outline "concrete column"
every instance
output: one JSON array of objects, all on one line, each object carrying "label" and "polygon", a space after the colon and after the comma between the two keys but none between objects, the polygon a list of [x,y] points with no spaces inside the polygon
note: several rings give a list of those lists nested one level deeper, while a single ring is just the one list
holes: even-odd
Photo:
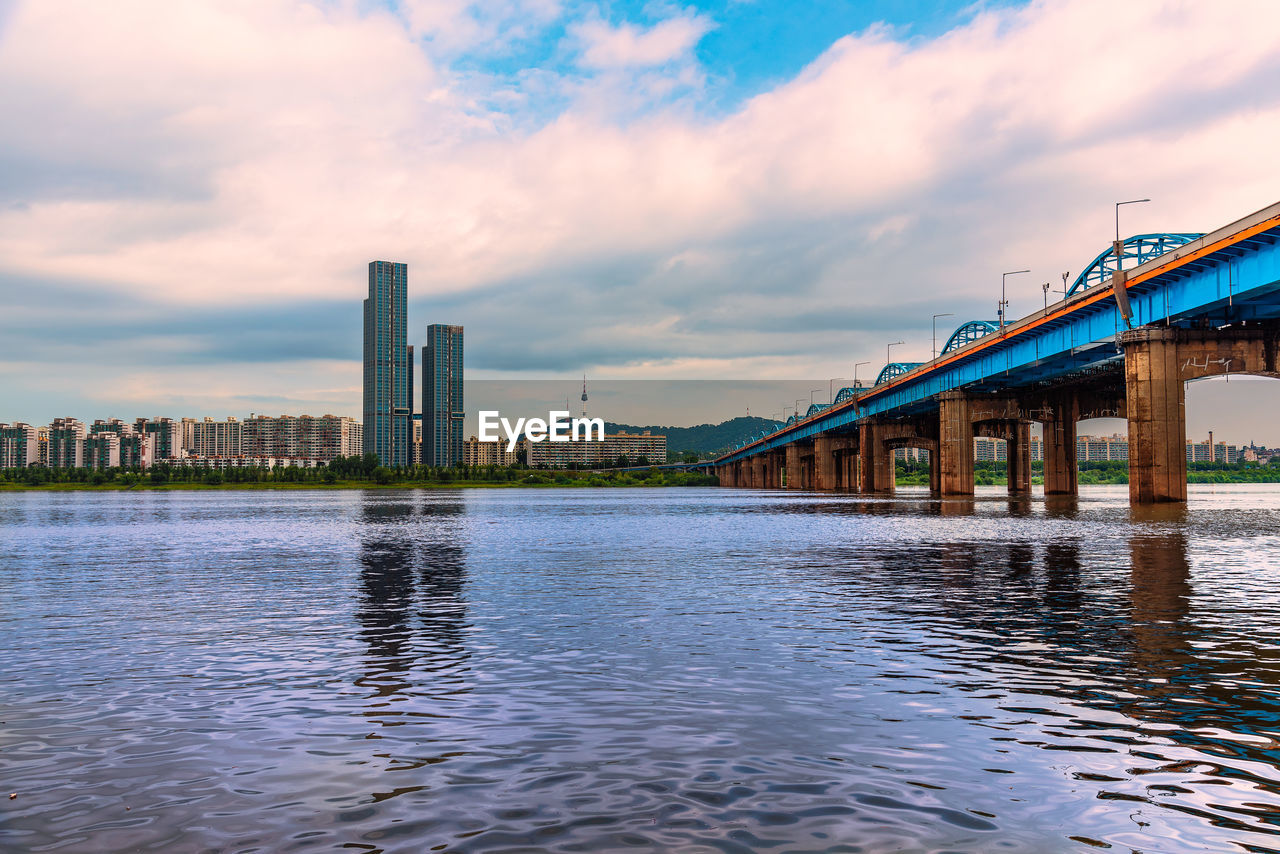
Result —
[{"label": "concrete column", "polygon": [[1052,404],[1052,415],[1043,420],[1043,464],[1045,495],[1078,495],[1078,466],[1076,456],[1076,445],[1079,402],[1075,394],[1068,394]]},{"label": "concrete column", "polygon": [[952,391],[940,394],[939,431],[939,442],[940,494],[944,496],[973,496],[974,488],[973,428],[971,420],[969,400],[963,392]]},{"label": "concrete column", "polygon": [[729,466],[725,465],[721,465],[716,467],[715,471],[719,481],[719,486],[724,487],[732,486]]},{"label": "concrete column", "polygon": [[757,454],[750,459],[751,472],[750,481],[751,488],[758,489],[763,488],[764,480],[764,454]]},{"label": "concrete column", "polygon": [[786,489],[800,489],[802,480],[800,456],[800,448],[798,442],[792,442],[785,446],[785,469]]},{"label": "concrete column", "polygon": [[1031,422],[1027,420],[1017,420],[1010,423],[1007,440],[1007,468],[1008,490],[1011,495],[1028,495],[1031,491]]},{"label": "concrete column", "polygon": [[784,456],[783,452],[775,450],[770,452],[770,476],[769,487],[777,489],[782,488],[782,469],[784,460]]},{"label": "concrete column", "polygon": [[856,444],[854,440],[846,436],[834,439],[833,461],[832,468],[834,475],[834,488],[840,490],[850,490],[852,482],[849,477],[849,459],[853,455]]},{"label": "concrete column", "polygon": [[1122,333],[1121,341],[1125,354],[1126,395],[1129,439],[1129,488],[1131,504],[1149,504],[1187,501],[1185,445],[1186,438],[1184,385],[1177,353],[1177,345],[1173,329],[1143,328]]},{"label": "concrete column", "polygon": [[836,449],[837,441],[834,437],[827,435],[818,435],[814,441],[815,465],[815,488],[822,490],[833,490],[837,487],[836,470]]},{"label": "concrete column", "polygon": [[860,491],[866,493],[892,493],[894,489],[894,475],[893,454],[884,447],[882,426],[874,422],[867,422],[860,426],[860,454],[861,476]]},{"label": "concrete column", "polygon": [[938,450],[935,448],[931,448],[929,454],[929,463],[930,491],[932,495],[937,496],[941,495],[941,469]]}]

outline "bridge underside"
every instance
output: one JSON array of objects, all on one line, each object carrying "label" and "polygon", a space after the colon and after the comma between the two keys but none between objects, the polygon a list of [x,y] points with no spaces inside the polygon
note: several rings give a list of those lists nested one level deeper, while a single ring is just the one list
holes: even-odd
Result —
[{"label": "bridge underside", "polygon": [[928,451],[931,492],[942,497],[974,495],[974,437],[1005,439],[1009,490],[1014,495],[1031,493],[1031,424],[1042,424],[1045,495],[1077,494],[1076,424],[1083,420],[1108,417],[1128,420],[1131,501],[1141,504],[1186,501],[1185,382],[1206,377],[1232,375],[1280,377],[1280,322],[1252,323],[1222,329],[1142,328],[1121,334],[1122,356],[1073,373],[995,393],[983,390],[946,391],[932,398],[932,410],[922,405],[895,417],[873,416],[861,419],[854,428],[831,431],[742,458],[717,468],[722,485],[888,494],[894,491],[894,450],[911,447]]}]

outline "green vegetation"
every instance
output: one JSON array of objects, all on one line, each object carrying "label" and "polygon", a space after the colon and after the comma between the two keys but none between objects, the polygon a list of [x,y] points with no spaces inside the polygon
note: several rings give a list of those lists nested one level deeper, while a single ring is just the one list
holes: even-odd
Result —
[{"label": "green vegetation", "polygon": [[162,463],[143,471],[114,468],[105,470],[32,468],[24,469],[0,469],[0,490],[29,489],[63,490],[76,489],[174,489],[441,487],[515,487],[538,486],[594,487],[644,486],[651,487],[716,485],[716,477],[695,473],[652,469],[624,472],[537,471],[523,466],[449,467],[414,466],[389,468],[379,465],[375,454],[339,458],[323,466],[308,469],[293,467],[228,469],[221,471],[194,466],[172,466]]},{"label": "green vegetation", "polygon": [[690,452],[702,458],[712,457],[763,432],[772,432],[782,426],[781,422],[763,418],[742,416],[717,424],[703,424],[685,428],[662,426],[637,426],[605,422],[606,433],[612,434],[617,432],[640,433],[647,431],[667,437],[668,459],[675,460]]},{"label": "green vegetation", "polygon": [[[1233,464],[1200,462],[1188,464],[1188,483],[1280,483],[1280,463],[1264,465],[1242,462]],[[1078,463],[1080,485],[1116,485],[1128,483],[1128,461],[1086,461]],[[1007,464],[1003,462],[976,462],[975,467],[975,485],[1003,485],[1007,483]],[[925,464],[898,462],[896,468],[896,484],[901,485],[929,485],[929,467]],[[1032,462],[1033,483],[1042,484],[1042,462]]]}]

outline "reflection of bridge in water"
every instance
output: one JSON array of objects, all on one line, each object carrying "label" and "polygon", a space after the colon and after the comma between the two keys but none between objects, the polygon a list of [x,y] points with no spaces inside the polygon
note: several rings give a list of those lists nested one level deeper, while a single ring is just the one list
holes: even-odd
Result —
[{"label": "reflection of bridge in water", "polygon": [[1076,423],[1090,418],[1115,417],[1128,419],[1130,498],[1136,504],[1186,501],[1184,382],[1207,377],[1244,374],[1279,377],[1280,309],[1280,207],[1278,203],[1210,234],[1141,234],[1119,242],[1096,257],[1057,304],[1008,325],[982,319],[963,323],[932,362],[887,364],[871,389],[843,388],[831,404],[817,404],[781,427],[719,457],[712,465],[723,486],[804,488],[886,493],[894,488],[893,450],[904,446],[929,450],[931,491],[944,497],[974,494],[974,436],[1007,439],[1009,491],[1014,494],[1031,492],[1031,422],[1043,424],[1045,494],[1077,493]]}]

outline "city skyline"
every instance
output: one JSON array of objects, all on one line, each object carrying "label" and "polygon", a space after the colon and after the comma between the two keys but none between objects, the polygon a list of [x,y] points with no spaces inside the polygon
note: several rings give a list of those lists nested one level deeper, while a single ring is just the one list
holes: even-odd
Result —
[{"label": "city skyline", "polygon": [[[1150,3],[869,4],[797,15],[774,3],[666,7],[515,4],[510,13],[459,5],[434,17],[417,3],[326,8],[280,1],[237,10],[193,3],[160,11],[85,9],[71,20],[32,3],[9,4],[0,14],[0,86],[11,121],[0,132],[8,203],[0,213],[0,417],[31,421],[130,413],[331,412],[360,417],[360,340],[349,309],[365,258],[398,257],[418,270],[408,312],[469,326],[473,377],[784,378],[846,375],[856,361],[882,363],[885,343],[903,340],[894,357],[914,361],[930,354],[931,315],[948,311],[945,323],[994,317],[1000,270],[1032,268],[1009,292],[1014,318],[1041,306],[1041,284],[1078,270],[1111,239],[1113,201],[1144,196],[1154,201],[1124,210],[1122,231],[1200,230],[1280,198],[1280,176],[1257,171],[1280,127],[1274,3],[1232,4],[1259,25],[1242,32],[1215,9]],[[1248,438],[1280,418],[1280,390],[1191,389],[1190,429]],[[698,401],[655,398],[650,421],[676,423]],[[769,403],[742,398],[695,422]],[[1197,426],[1197,396],[1212,400],[1211,423]],[[773,37],[770,57],[752,48],[762,31]],[[1094,69],[1092,74],[1062,74],[1064,63]],[[263,121],[288,106],[290,122]]]}]

